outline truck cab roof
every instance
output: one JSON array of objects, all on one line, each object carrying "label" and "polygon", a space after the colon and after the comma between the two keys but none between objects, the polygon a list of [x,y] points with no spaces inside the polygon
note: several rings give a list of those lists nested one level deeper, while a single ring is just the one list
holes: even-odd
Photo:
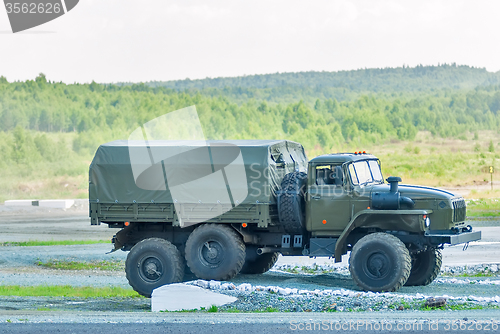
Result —
[{"label": "truck cab roof", "polygon": [[365,153],[335,153],[333,154],[327,154],[316,157],[310,160],[310,164],[326,164],[331,163],[336,164],[354,161],[374,159],[378,159],[377,157],[371,154]]}]

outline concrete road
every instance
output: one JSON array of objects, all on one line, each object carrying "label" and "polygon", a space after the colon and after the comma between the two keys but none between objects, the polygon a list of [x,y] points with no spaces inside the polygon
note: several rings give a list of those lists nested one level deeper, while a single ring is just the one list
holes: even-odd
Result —
[{"label": "concrete road", "polygon": [[90,219],[88,215],[88,210],[84,207],[65,209],[53,209],[38,207],[11,207],[0,205],[0,242],[23,241],[36,240],[40,241],[61,240],[111,240],[112,236],[119,230],[108,228],[108,225],[104,224],[97,226],[90,225]]},{"label": "concrete road", "polygon": [[30,334],[35,333],[42,334],[65,333],[79,334],[81,333],[104,334],[111,333],[130,334],[135,333],[162,334],[169,333],[190,334],[209,333],[218,334],[253,334],[257,333],[268,334],[291,333],[372,333],[376,332],[385,333],[431,334],[440,333],[467,333],[488,334],[492,333],[491,329],[481,330],[475,330],[476,323],[464,323],[465,329],[461,330],[445,330],[445,325],[452,329],[452,325],[459,326],[460,323],[451,323],[450,325],[440,324],[440,327],[430,328],[428,324],[408,324],[408,329],[404,328],[404,324],[399,324],[400,328],[391,325],[390,329],[378,330],[366,328],[362,324],[358,330],[356,322],[351,325],[345,322],[343,330],[340,323],[339,328],[335,329],[336,323],[330,323],[328,321],[308,324],[306,323],[300,324],[302,327],[297,324],[292,326],[272,324],[266,324],[258,323],[246,324],[242,327],[242,323],[214,324],[209,325],[195,324],[115,324],[110,323],[90,324],[82,323],[78,324],[72,323],[58,324],[38,323],[18,324],[0,324],[0,331],[5,334]]},{"label": "concrete road", "polygon": [[51,333],[55,332],[68,333],[212,333],[293,333],[301,332],[314,333],[324,332],[343,333],[371,333],[375,332],[386,333],[433,333],[452,332],[496,333],[500,324],[500,311],[496,310],[459,312],[455,311],[425,312],[418,311],[404,312],[321,313],[241,314],[195,314],[177,313],[155,314],[114,312],[110,313],[101,312],[87,313],[61,312],[27,312],[23,313],[8,311],[0,315],[0,332],[5,333]]}]

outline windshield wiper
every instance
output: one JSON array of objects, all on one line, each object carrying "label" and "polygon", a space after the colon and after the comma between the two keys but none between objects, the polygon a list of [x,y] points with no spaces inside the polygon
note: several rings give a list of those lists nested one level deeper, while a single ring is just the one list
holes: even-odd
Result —
[{"label": "windshield wiper", "polygon": [[364,186],[372,182],[373,182],[373,180],[369,180],[367,181],[366,181],[362,183],[359,184],[359,186]]}]

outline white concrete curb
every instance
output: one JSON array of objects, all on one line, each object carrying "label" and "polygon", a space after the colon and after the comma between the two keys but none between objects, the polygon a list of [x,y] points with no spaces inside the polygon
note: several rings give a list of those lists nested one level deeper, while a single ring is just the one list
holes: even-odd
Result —
[{"label": "white concrete curb", "polygon": [[76,202],[73,200],[42,200],[38,201],[40,207],[60,208],[65,209],[70,208]]},{"label": "white concrete curb", "polygon": [[3,204],[6,206],[32,206],[34,201],[32,200],[8,200]]},{"label": "white concrete curb", "polygon": [[67,209],[75,204],[75,200],[8,200],[3,204],[6,206],[21,206],[25,207],[30,206],[38,206],[42,207],[55,208]]},{"label": "white concrete curb", "polygon": [[176,283],[174,284],[165,285],[153,290],[151,301],[151,308],[152,312],[190,310],[203,308],[209,308],[214,305],[219,306],[235,302],[238,298],[218,293],[212,292],[197,286]]}]

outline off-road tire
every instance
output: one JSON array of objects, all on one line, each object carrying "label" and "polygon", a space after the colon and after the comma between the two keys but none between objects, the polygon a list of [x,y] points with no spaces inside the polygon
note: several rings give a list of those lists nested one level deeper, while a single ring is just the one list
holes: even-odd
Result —
[{"label": "off-road tire", "polygon": [[266,253],[259,255],[253,260],[246,260],[241,270],[240,269],[240,274],[262,274],[270,270],[274,266],[278,259],[280,253],[274,252]]},{"label": "off-road tire", "polygon": [[141,241],[132,248],[127,257],[125,264],[126,277],[133,289],[143,296],[150,298],[152,291],[156,288],[164,285],[181,281],[184,275],[184,261],[176,246],[166,240],[159,238],[150,238]]},{"label": "off-road tire", "polygon": [[429,284],[437,277],[440,272],[442,263],[442,255],[440,249],[432,249],[414,255],[412,258],[412,266],[410,275],[405,285],[408,286],[424,286]]},{"label": "off-road tire", "polygon": [[285,175],[281,183],[280,195],[278,197],[279,221],[287,233],[301,234],[305,224],[305,203],[304,196],[306,189],[307,174],[303,172],[294,172]]},{"label": "off-road tire", "polygon": [[349,261],[349,268],[352,277],[359,287],[366,291],[382,292],[385,291],[396,291],[402,287],[408,279],[411,269],[411,258],[408,250],[400,239],[392,235],[385,233],[373,233],[365,236],[358,241],[354,246],[351,253]]},{"label": "off-road tire", "polygon": [[207,280],[229,280],[239,273],[245,261],[245,246],[240,235],[233,229],[229,226],[217,224],[204,224],[196,228],[190,235],[186,243],[185,252],[185,256],[187,264],[192,272],[199,278]]},{"label": "off-road tire", "polygon": [[184,260],[185,265],[184,270],[184,275],[182,281],[182,282],[186,282],[195,280],[198,278],[191,270],[185,261]]},{"label": "off-road tire", "polygon": [[185,243],[181,243],[183,244],[176,244],[177,247],[180,253],[184,263],[184,276],[182,280],[182,282],[185,282],[195,280],[197,279],[196,275],[191,271],[185,260]]}]

